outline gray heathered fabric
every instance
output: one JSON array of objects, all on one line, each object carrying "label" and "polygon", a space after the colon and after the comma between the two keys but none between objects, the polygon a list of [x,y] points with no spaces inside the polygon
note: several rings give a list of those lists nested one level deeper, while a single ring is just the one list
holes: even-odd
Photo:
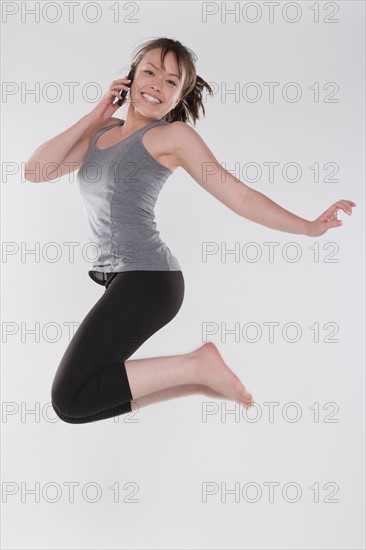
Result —
[{"label": "gray heathered fabric", "polygon": [[179,263],[166,244],[161,239],[155,221],[154,207],[160,192],[166,180],[173,172],[155,160],[144,146],[141,139],[146,130],[155,126],[168,123],[159,119],[138,130],[121,142],[102,150],[96,147],[96,141],[101,134],[114,126],[123,125],[124,121],[118,122],[98,130],[94,135],[77,175],[77,182],[87,219],[90,242],[95,243],[97,257],[89,274],[97,283],[105,280],[104,273],[140,270],[173,271],[181,270]]}]

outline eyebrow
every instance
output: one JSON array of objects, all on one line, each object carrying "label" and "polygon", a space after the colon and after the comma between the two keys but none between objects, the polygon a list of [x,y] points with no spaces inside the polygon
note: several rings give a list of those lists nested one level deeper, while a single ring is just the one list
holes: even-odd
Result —
[{"label": "eyebrow", "polygon": [[[159,69],[152,63],[150,62],[145,63],[148,64],[152,66],[157,70]],[[178,78],[178,80],[180,80],[178,75],[177,75],[173,73],[169,73],[169,76],[174,76]]]}]

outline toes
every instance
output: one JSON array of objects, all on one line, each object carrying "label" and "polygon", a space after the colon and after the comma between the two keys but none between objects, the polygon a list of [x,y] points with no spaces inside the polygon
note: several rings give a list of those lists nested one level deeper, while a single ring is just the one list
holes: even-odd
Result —
[{"label": "toes", "polygon": [[253,398],[251,394],[245,390],[244,391],[244,400],[245,404],[250,405],[254,404],[253,403]]}]

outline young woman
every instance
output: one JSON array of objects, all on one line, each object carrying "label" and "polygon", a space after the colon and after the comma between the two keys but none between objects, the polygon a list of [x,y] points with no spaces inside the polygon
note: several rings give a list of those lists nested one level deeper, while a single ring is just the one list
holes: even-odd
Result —
[{"label": "young woman", "polygon": [[[132,411],[132,402],[139,407],[162,400],[195,393],[237,401],[249,407],[254,401],[240,380],[225,363],[214,344],[209,342],[184,355],[165,356],[136,360],[127,360],[146,340],[174,318],[182,305],[184,294],[183,274],[178,261],[160,237],[154,219],[154,206],[163,183],[180,166],[206,190],[234,212],[250,220],[276,230],[315,237],[341,225],[337,217],[338,208],[351,215],[355,203],[349,200],[338,200],[313,222],[300,218],[235,178],[223,168],[197,132],[186,123],[191,119],[195,125],[200,108],[205,112],[202,100],[203,87],[212,95],[212,89],[195,71],[195,54],[178,41],[161,38],[144,43],[133,57],[131,79],[124,78],[113,81],[107,92],[93,110],[68,129],[38,147],[26,164],[24,174],[27,180],[35,182],[48,181],[78,169],[77,182],[85,206],[90,236],[98,248],[98,255],[89,274],[94,281],[105,286],[105,291],[81,323],[63,356],[53,382],[51,394],[54,410],[61,419],[70,423],[84,423],[108,418]],[[123,90],[131,92],[125,121],[113,117]],[[47,174],[46,165],[51,162],[52,171]]]}]

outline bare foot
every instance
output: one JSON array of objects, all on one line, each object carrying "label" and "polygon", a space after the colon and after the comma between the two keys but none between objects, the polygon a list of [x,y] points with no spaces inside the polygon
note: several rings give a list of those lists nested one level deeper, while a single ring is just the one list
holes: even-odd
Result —
[{"label": "bare foot", "polygon": [[225,399],[229,399],[221,393],[215,391],[209,387],[204,385],[201,385],[197,384],[195,393],[208,397],[212,397],[216,399],[220,399],[224,398]]},{"label": "bare foot", "polygon": [[210,387],[217,396],[223,396],[234,401],[238,401],[249,407],[253,402],[252,396],[248,393],[238,377],[234,374],[224,361],[216,346],[213,342],[207,342],[192,353],[199,358],[199,384]]},{"label": "bare foot", "polygon": [[142,408],[155,403],[172,399],[174,399],[191,395],[198,394],[217,399],[228,399],[228,398],[206,386],[192,383],[194,384],[181,385],[172,387],[166,389],[151,393],[137,399],[131,400],[131,406],[133,410]]}]

